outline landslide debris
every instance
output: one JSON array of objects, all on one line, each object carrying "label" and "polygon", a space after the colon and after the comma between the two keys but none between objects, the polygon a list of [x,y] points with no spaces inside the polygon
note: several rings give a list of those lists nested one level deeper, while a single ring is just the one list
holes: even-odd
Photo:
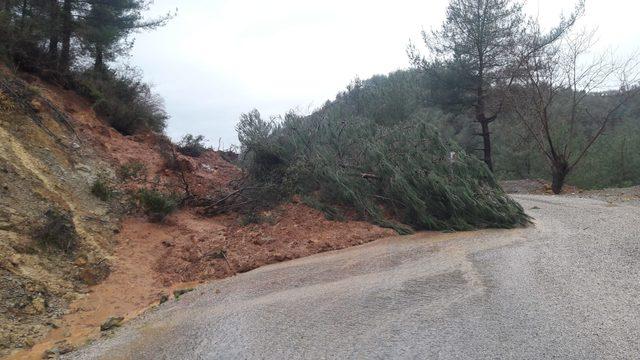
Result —
[{"label": "landslide debris", "polygon": [[[166,136],[149,132],[126,136],[114,130],[94,112],[89,102],[76,94],[30,76],[22,77],[0,68],[4,87],[0,87],[0,329],[0,356],[9,355],[15,359],[54,357],[99,336],[101,325],[114,316],[127,321],[159,302],[174,301],[170,295],[176,290],[191,288],[203,281],[226,277],[267,264],[358,244],[393,234],[389,230],[364,222],[351,221],[337,222],[327,220],[323,213],[300,203],[284,205],[259,216],[272,220],[246,222],[246,215],[234,213],[205,218],[202,207],[212,195],[230,192],[230,185],[243,178],[243,171],[230,162],[238,159],[235,153],[206,150],[194,157],[180,153]],[[174,201],[169,208],[165,200]]]}]

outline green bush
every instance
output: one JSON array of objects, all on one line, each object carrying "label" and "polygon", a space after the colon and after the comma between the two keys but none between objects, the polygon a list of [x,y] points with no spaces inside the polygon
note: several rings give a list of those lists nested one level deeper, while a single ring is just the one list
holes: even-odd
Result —
[{"label": "green bush", "polygon": [[202,155],[207,149],[204,144],[205,139],[203,135],[194,136],[190,134],[186,134],[181,140],[178,144],[178,151],[183,154],[192,157],[198,157]]},{"label": "green bush", "polygon": [[79,75],[73,84],[74,90],[93,101],[96,113],[104,117],[110,125],[123,134],[130,135],[146,129],[158,132],[162,132],[165,128],[168,117],[161,98],[151,92],[149,85],[143,82],[141,75],[136,71],[130,68],[126,68],[118,72],[114,71],[100,72],[88,71]]},{"label": "green bush", "polygon": [[178,203],[177,196],[170,194],[166,194],[156,190],[140,189],[138,193],[138,201],[151,220],[157,222],[162,221],[167,216],[176,210]]},{"label": "green bush", "polygon": [[77,246],[78,240],[78,236],[70,213],[61,211],[56,209],[50,209],[45,213],[41,222],[34,232],[33,237],[43,247],[50,249],[52,248],[66,252],[72,252]]},{"label": "green bush", "polygon": [[[343,206],[355,209],[364,218],[379,225],[391,227],[403,234],[415,230],[464,230],[489,227],[508,228],[527,224],[529,219],[521,207],[504,193],[484,164],[474,157],[468,155],[455,144],[442,139],[422,112],[402,122],[390,124],[359,116],[346,116],[327,107],[306,118],[289,113],[279,122],[263,121],[257,111],[243,115],[237,129],[243,149],[243,165],[254,184],[274,184],[269,188],[282,198],[297,194],[311,196],[324,204]],[[262,196],[274,196],[263,191]]]},{"label": "green bush", "polygon": [[109,184],[107,180],[102,177],[98,177],[93,183],[91,187],[91,191],[94,196],[103,201],[107,201],[111,199],[114,193],[114,191]]}]

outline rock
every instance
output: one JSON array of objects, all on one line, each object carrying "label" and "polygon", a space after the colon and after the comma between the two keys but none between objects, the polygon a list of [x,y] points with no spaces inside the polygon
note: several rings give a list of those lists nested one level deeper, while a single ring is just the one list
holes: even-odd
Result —
[{"label": "rock", "polygon": [[84,256],[80,256],[74,261],[74,265],[81,267],[85,266],[88,262],[87,258]]},{"label": "rock", "polygon": [[169,297],[166,295],[162,295],[160,298],[159,303],[162,304],[168,301]]},{"label": "rock", "polygon": [[32,108],[38,113],[42,112],[43,111],[43,107],[42,103],[38,100],[37,99],[33,99],[30,103]]},{"label": "rock", "polygon": [[208,172],[213,172],[213,169],[207,164],[201,164],[202,169]]},{"label": "rock", "polygon": [[37,296],[39,297],[36,297],[32,300],[31,304],[36,313],[41,314],[45,312],[46,310],[46,303],[44,298]]},{"label": "rock", "polygon": [[60,354],[60,352],[58,348],[52,348],[47,350],[46,350],[43,352],[42,359],[48,359],[57,358]]},{"label": "rock", "polygon": [[57,359],[61,355],[69,353],[76,349],[76,348],[65,340],[56,343],[57,346],[47,350],[42,354],[42,359]]},{"label": "rock", "polygon": [[271,243],[275,241],[276,240],[271,237],[267,236],[265,236],[257,238],[252,242],[256,245],[263,245]]},{"label": "rock", "polygon": [[75,347],[65,340],[63,340],[56,343],[58,346],[58,350],[59,354],[66,354],[71,352],[75,350]]},{"label": "rock", "polygon": [[173,242],[170,240],[164,240],[160,243],[166,247],[171,247],[175,246]]},{"label": "rock", "polygon": [[185,294],[194,290],[193,288],[186,288],[188,289],[183,289],[175,290],[174,289],[173,294],[176,300],[178,300],[181,295]]},{"label": "rock", "polygon": [[21,263],[21,256],[18,254],[14,254],[12,255],[11,255],[9,260],[11,264],[15,267],[18,267]]},{"label": "rock", "polygon": [[81,172],[88,174],[92,174],[93,172],[92,168],[87,165],[80,163],[79,163],[74,166],[74,167],[76,171]]},{"label": "rock", "polygon": [[45,324],[53,329],[58,329],[59,327],[59,326],[56,322],[50,321]]},{"label": "rock", "polygon": [[113,328],[120,327],[125,319],[122,317],[111,317],[101,325],[100,328],[101,331],[105,331],[109,330]]}]

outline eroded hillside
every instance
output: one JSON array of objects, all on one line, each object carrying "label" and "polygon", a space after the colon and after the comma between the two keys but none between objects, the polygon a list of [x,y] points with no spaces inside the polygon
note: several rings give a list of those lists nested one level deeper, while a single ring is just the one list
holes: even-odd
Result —
[{"label": "eroded hillside", "polygon": [[[262,265],[367,242],[393,233],[362,221],[333,222],[325,219],[323,214],[300,203],[286,204],[260,216],[269,220],[256,224],[243,224],[238,214],[202,217],[196,203],[186,203],[160,223],[153,223],[136,205],[132,195],[138,189],[151,187],[177,192],[188,190],[192,197],[203,198],[224,191],[229,182],[241,176],[241,171],[217,152],[209,151],[196,159],[177,154],[165,137],[151,133],[124,137],[97,117],[88,102],[74,93],[24,75],[22,80],[3,68],[0,96],[0,298],[0,354],[20,358],[39,358],[68,351],[101,334],[100,325],[112,316],[128,319],[171,296],[173,290],[191,287],[195,283],[248,271]],[[97,181],[108,183],[114,195],[101,200],[91,192]],[[171,152],[177,165],[168,164],[167,151]],[[135,176],[121,174],[135,168]]]}]

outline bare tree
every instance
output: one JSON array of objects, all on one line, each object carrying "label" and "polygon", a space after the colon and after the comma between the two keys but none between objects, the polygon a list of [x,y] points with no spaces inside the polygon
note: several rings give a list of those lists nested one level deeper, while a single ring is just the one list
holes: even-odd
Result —
[{"label": "bare tree", "polygon": [[595,32],[582,31],[576,34],[566,34],[556,45],[542,48],[529,58],[523,69],[521,81],[508,92],[514,112],[531,135],[549,163],[552,177],[552,191],[557,194],[561,192],[567,176],[581,161],[593,145],[618,115],[625,103],[638,94],[640,88],[634,85],[640,78],[640,68],[638,60],[633,57],[623,60],[616,58],[610,51],[597,55],[591,53],[594,43]]}]

